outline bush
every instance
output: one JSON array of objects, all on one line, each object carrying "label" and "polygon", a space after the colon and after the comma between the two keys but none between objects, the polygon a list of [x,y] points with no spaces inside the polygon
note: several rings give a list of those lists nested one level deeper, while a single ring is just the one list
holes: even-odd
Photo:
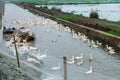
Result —
[{"label": "bush", "polygon": [[61,11],[61,9],[57,7],[52,7],[51,10],[58,11],[62,12]]},{"label": "bush", "polygon": [[92,11],[89,16],[91,18],[97,18],[98,20],[99,16],[98,13],[96,11]]},{"label": "bush", "polygon": [[0,58],[2,58],[2,55],[0,55]]}]

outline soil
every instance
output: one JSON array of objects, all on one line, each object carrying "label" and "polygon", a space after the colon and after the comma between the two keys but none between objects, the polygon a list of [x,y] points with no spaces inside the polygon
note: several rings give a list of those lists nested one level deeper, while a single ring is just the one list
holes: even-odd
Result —
[{"label": "soil", "polygon": [[[111,23],[107,21],[103,20],[99,20],[94,18],[82,17],[83,18],[75,19],[70,19],[69,21],[73,22],[77,24],[79,24],[92,28],[100,30],[107,32],[108,31],[112,31],[117,32],[117,29],[120,25],[113,23]],[[114,30],[108,27],[104,27],[106,26],[114,26],[115,27]],[[103,27],[103,25],[104,25],[104,26]]]}]

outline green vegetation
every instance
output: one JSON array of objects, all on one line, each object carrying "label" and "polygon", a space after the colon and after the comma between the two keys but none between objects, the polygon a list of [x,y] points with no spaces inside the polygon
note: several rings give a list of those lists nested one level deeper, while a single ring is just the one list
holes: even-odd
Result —
[{"label": "green vegetation", "polygon": [[110,25],[102,25],[102,27],[111,29],[112,30],[106,32],[114,35],[120,36],[120,27],[118,27]]},{"label": "green vegetation", "polygon": [[120,31],[116,32],[112,31],[108,31],[107,33],[115,35],[120,36]]},{"label": "green vegetation", "polygon": [[[80,3],[78,4],[83,3],[119,3],[120,1],[120,0],[5,0],[4,1],[8,1],[15,2],[13,1],[17,2],[15,1],[20,2],[39,2],[36,4],[42,4],[40,3],[45,4],[63,4],[61,3],[67,4],[65,3],[69,4],[68,3],[72,4],[75,3]],[[3,1],[3,0],[0,0],[1,1]]]},{"label": "green vegetation", "polygon": [[55,4],[56,5],[60,5],[64,3],[51,2],[33,2],[33,4],[38,5],[54,5]]},{"label": "green vegetation", "polygon": [[58,11],[62,12],[61,11],[61,9],[57,7],[52,7],[51,10]]},{"label": "green vegetation", "polygon": [[0,59],[3,58],[2,55],[0,55]]},{"label": "green vegetation", "polygon": [[98,19],[99,17],[99,13],[98,15],[97,11],[92,11],[89,16],[90,18],[94,18]]},{"label": "green vegetation", "polygon": [[56,18],[60,18],[68,20],[69,19],[79,18],[82,17],[82,14],[78,15],[79,14],[73,15],[75,14],[71,14],[67,15],[63,15],[55,16]]}]

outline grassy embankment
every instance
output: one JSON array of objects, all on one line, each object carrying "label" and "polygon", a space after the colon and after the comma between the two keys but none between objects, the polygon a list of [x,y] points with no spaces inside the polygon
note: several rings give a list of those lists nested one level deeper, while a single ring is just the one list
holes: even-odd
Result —
[{"label": "grassy embankment", "polygon": [[[106,32],[114,35],[120,36],[120,26],[107,25],[103,25],[98,23],[101,27],[106,28],[112,29],[109,31]],[[78,19],[85,17],[80,14],[81,15],[71,14],[69,15],[60,15],[55,17],[67,20],[73,19],[77,19],[80,18]],[[120,25],[120,21],[116,22],[109,21],[105,20],[99,19],[101,21],[105,21],[106,22],[115,24]],[[85,23],[82,22],[77,23],[83,25]],[[92,20],[92,19],[91,18],[91,20]]]},{"label": "grassy embankment", "polygon": [[[111,25],[103,25],[98,23],[101,27],[106,28],[112,29],[109,31],[106,32],[114,35],[120,36],[120,27]],[[83,17],[80,13],[80,15],[71,14],[69,15],[63,15],[55,16],[55,17],[67,20],[74,19],[78,19],[79,17],[79,19]],[[120,25],[120,24],[119,20],[118,22],[113,22],[105,20],[99,19],[100,21],[104,21],[115,24]],[[84,23],[83,22],[79,22],[79,24],[83,25]]]},{"label": "grassy embankment", "polygon": [[[120,36],[120,21],[117,22],[108,21],[104,19],[99,19],[99,18],[95,20],[98,21],[98,23],[97,24],[99,24],[100,27],[103,29],[103,28],[108,28],[109,29],[109,31],[105,31],[106,32],[114,35]],[[77,24],[84,25],[85,23],[87,23],[86,21],[80,21],[81,17],[83,20],[84,16],[82,16],[82,14],[73,14],[73,13],[70,13],[70,14],[58,14],[58,15],[52,15],[55,16],[56,18],[61,18],[61,19],[64,19],[69,21],[73,20],[73,19],[76,20]],[[44,5],[48,5],[48,4],[59,4],[59,3],[47,3],[47,2],[43,2],[42,3],[41,2],[40,3],[38,2],[36,3],[37,2],[33,3],[34,5],[37,5],[40,4],[43,5],[44,4]],[[55,8],[55,7],[54,8],[51,8],[52,11],[56,11],[61,13],[61,9],[58,8]],[[102,21],[104,23],[104,22],[107,22],[107,24],[102,24],[102,23],[99,23],[99,21]],[[92,18],[88,18],[92,20]],[[90,23],[90,24],[93,24],[93,23]],[[46,8],[46,6],[45,7]],[[77,21],[77,20],[79,20]],[[98,20],[100,20],[98,21]],[[111,25],[111,24],[113,24]],[[44,7],[43,7],[44,8]],[[114,24],[114,25],[113,25]],[[104,30],[103,31],[104,31]]]}]

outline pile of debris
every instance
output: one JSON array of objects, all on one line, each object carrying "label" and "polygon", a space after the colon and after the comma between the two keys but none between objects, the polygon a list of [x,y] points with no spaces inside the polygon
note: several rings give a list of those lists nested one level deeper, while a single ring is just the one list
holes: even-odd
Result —
[{"label": "pile of debris", "polygon": [[19,29],[17,29],[13,27],[14,28],[9,28],[3,27],[3,38],[8,41],[13,37],[14,34],[17,39],[18,37],[19,42],[23,42],[25,40],[28,42],[34,41],[35,37],[33,32],[31,32],[27,29],[23,27]]},{"label": "pile of debris", "polygon": [[15,32],[13,31],[17,30],[13,27],[14,28],[9,28],[3,27],[3,34],[11,34]]}]

